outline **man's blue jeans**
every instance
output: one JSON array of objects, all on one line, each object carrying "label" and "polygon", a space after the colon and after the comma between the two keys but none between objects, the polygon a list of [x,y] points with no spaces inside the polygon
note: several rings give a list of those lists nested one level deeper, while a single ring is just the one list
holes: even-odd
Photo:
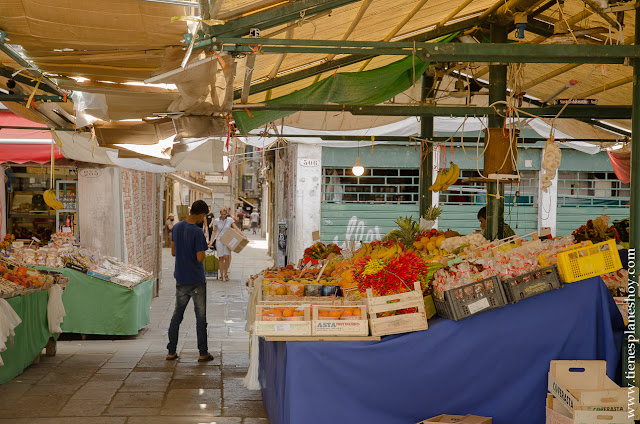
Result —
[{"label": "man's blue jeans", "polygon": [[193,298],[194,307],[196,319],[196,329],[198,349],[201,356],[208,355],[207,331],[206,308],[207,299],[206,290],[206,282],[199,284],[176,284],[176,301],[174,313],[172,317],[168,333],[169,341],[167,348],[170,354],[176,353],[180,325],[183,319],[184,312],[190,299]]}]

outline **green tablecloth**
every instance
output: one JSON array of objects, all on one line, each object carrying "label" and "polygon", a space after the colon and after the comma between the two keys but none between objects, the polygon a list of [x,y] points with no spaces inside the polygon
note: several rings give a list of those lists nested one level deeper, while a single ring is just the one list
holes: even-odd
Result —
[{"label": "green tablecloth", "polygon": [[141,328],[150,322],[150,309],[153,285],[153,279],[147,280],[130,289],[116,284],[92,277],[80,272],[66,268],[60,269],[37,267],[39,268],[60,271],[69,280],[62,296],[66,314],[61,327],[64,333],[94,334],[109,335],[136,335]]},{"label": "green tablecloth", "polygon": [[7,350],[0,354],[4,362],[4,366],[0,366],[0,384],[7,382],[22,373],[25,368],[29,366],[46,345],[50,336],[47,319],[48,291],[39,291],[12,298],[6,300],[23,321],[15,329],[14,344],[11,346],[11,339],[7,340]]}]

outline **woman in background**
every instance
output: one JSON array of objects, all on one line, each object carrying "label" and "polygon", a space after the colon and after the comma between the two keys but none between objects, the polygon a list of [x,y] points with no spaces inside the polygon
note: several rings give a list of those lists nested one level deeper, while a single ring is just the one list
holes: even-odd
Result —
[{"label": "woman in background", "polygon": [[[237,227],[233,218],[229,214],[229,208],[222,208],[220,211],[220,216],[214,220],[214,226],[213,235],[210,241],[210,245],[226,232],[229,228],[233,228],[239,232],[240,232],[239,228]],[[225,281],[229,281],[228,272],[231,261],[231,251],[227,246],[222,243],[216,243],[216,248],[219,260],[219,266],[220,270],[219,275],[219,280]]]}]

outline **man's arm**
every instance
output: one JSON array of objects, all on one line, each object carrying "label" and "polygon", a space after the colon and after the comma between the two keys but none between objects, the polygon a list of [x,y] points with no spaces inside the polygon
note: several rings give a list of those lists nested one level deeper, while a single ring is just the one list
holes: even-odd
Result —
[{"label": "man's arm", "polygon": [[200,251],[198,252],[197,253],[197,258],[198,262],[202,263],[204,261],[206,254],[205,256],[205,251]]},{"label": "man's arm", "polygon": [[171,253],[174,258],[175,256],[175,244],[172,240],[171,245]]}]

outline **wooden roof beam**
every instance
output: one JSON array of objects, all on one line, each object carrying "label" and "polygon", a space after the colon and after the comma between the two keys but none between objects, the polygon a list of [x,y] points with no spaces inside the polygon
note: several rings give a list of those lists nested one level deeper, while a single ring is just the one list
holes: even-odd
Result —
[{"label": "wooden roof beam", "polygon": [[232,20],[222,25],[211,27],[210,32],[211,36],[216,36],[223,35],[228,37],[248,35],[250,28],[257,28],[263,30],[281,25],[286,24],[302,17],[309,17],[322,12],[350,4],[362,0],[299,0],[295,2],[289,3]]},{"label": "wooden roof beam", "polygon": [[[384,42],[388,42],[418,13],[428,0],[420,0],[409,13],[409,14],[404,17],[402,21],[395,26],[387,35],[383,40]],[[372,59],[367,59],[361,67],[358,72],[363,71],[368,65]]]}]

